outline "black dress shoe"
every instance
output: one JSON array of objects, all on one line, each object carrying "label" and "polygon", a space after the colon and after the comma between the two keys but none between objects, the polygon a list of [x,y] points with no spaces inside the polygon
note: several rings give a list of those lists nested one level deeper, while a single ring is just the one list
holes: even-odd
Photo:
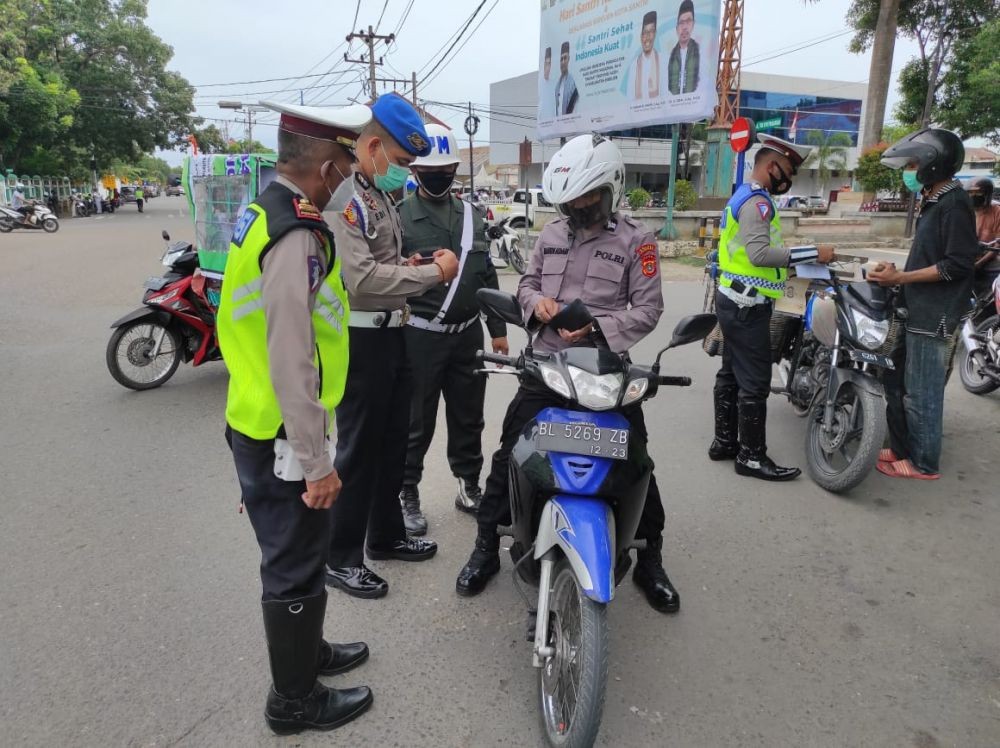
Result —
[{"label": "black dress shoe", "polygon": [[269,691],[265,712],[266,721],[274,732],[280,734],[295,734],[307,729],[318,730],[332,730],[353,720],[369,708],[373,701],[372,691],[366,686],[346,689],[334,689],[317,682],[307,696],[299,698],[286,698],[278,694],[273,687]]},{"label": "black dress shoe", "polygon": [[480,532],[477,538],[475,548],[469,560],[459,573],[456,582],[456,591],[458,595],[468,597],[477,595],[483,591],[490,579],[500,571],[499,546],[499,537],[494,534],[490,537]]},{"label": "black dress shoe", "polygon": [[360,598],[371,599],[384,597],[388,590],[388,583],[367,567],[363,565],[358,567],[345,567],[335,568],[327,567],[327,585],[341,590],[352,596]]},{"label": "black dress shoe", "polygon": [[387,560],[422,561],[432,558],[437,552],[437,542],[419,539],[408,538],[404,540],[397,541],[387,548],[377,548],[367,547],[366,552],[369,558],[375,560]]},{"label": "black dress shoe", "polygon": [[738,475],[752,477],[768,481],[788,481],[796,478],[802,473],[799,468],[777,466],[766,454],[758,459],[750,459],[742,454],[736,457],[735,471]]},{"label": "black dress shoe", "polygon": [[649,603],[655,610],[665,613],[673,613],[678,611],[680,606],[680,599],[678,593],[667,576],[665,571],[660,563],[646,562],[640,559],[633,573],[633,580],[644,593]]},{"label": "black dress shoe", "polygon": [[734,442],[725,442],[716,437],[709,448],[708,453],[709,458],[714,461],[722,461],[736,458],[739,451],[738,443]]},{"label": "black dress shoe", "polygon": [[320,642],[319,657],[319,674],[327,676],[343,673],[358,666],[367,660],[369,656],[369,649],[366,643],[360,642],[343,644],[337,643],[329,643],[324,640]]}]

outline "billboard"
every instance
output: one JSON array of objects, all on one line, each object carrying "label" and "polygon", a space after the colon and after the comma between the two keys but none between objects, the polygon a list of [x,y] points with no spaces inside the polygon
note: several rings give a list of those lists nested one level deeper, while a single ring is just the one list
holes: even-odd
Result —
[{"label": "billboard", "polygon": [[711,116],[717,103],[716,84],[721,17],[719,0],[541,0],[541,28],[539,58],[538,136],[542,140],[594,131],[620,130],[648,125],[697,121]]}]

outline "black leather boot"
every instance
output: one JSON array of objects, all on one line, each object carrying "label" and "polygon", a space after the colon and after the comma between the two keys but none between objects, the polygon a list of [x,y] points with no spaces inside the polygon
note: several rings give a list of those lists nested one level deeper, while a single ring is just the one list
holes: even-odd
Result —
[{"label": "black leather boot", "polygon": [[500,571],[499,546],[499,537],[495,531],[488,532],[480,528],[477,535],[474,550],[469,560],[459,573],[456,582],[456,592],[461,596],[474,596],[482,592],[490,579]]},{"label": "black leather boot", "polygon": [[338,643],[331,643],[321,640],[320,644],[318,674],[325,676],[330,676],[346,672],[364,663],[368,658],[370,653],[367,644],[360,642],[342,644]]},{"label": "black leather boot", "polygon": [[796,478],[802,473],[799,468],[777,466],[766,454],[766,399],[748,398],[739,400],[739,419],[740,449],[735,461],[735,471],[738,475],[753,477],[769,481],[788,481]]},{"label": "black leather boot", "polygon": [[425,535],[428,529],[428,523],[421,510],[418,490],[416,485],[404,485],[399,496],[401,504],[405,530],[408,536],[420,536]]},{"label": "black leather boot", "polygon": [[637,552],[637,560],[635,569],[633,573],[633,581],[642,589],[649,603],[655,610],[665,613],[678,612],[680,605],[679,594],[668,577],[663,567],[662,560],[662,537],[648,541],[646,548]]},{"label": "black leather boot", "polygon": [[267,698],[265,717],[270,729],[279,734],[293,734],[307,729],[330,730],[349,722],[365,711],[373,703],[372,691],[367,687],[340,689],[329,688],[316,680],[320,665],[323,621],[325,617],[327,594],[288,601],[270,601],[262,603],[263,616],[273,683]]},{"label": "black leather boot", "polygon": [[739,450],[738,429],[738,406],[737,402],[738,386],[716,386],[714,392],[714,410],[715,436],[708,452],[710,459],[714,461],[719,461],[736,458]]}]

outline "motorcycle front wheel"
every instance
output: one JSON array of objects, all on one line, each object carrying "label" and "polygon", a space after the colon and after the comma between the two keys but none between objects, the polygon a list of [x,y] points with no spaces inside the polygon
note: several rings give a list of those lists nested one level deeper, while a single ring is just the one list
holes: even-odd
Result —
[{"label": "motorcycle front wheel", "polygon": [[45,218],[42,223],[42,227],[45,232],[50,233],[55,233],[59,228],[59,224],[56,218]]},{"label": "motorcycle front wheel", "polygon": [[825,432],[823,426],[824,404],[822,399],[814,405],[809,417],[806,439],[807,469],[812,479],[825,490],[836,493],[849,491],[862,482],[875,466],[887,432],[886,405],[884,398],[859,388],[850,380],[841,385],[835,404],[833,424],[829,433]]},{"label": "motorcycle front wheel", "polygon": [[518,274],[523,275],[526,271],[527,268],[525,259],[521,252],[518,244],[515,240],[511,245],[509,256],[511,266],[515,269]]},{"label": "motorcycle front wheel", "polygon": [[563,748],[580,748],[592,746],[596,741],[605,702],[608,671],[609,645],[606,605],[595,602],[585,596],[568,561],[564,558],[556,564],[553,576],[547,644],[555,650],[555,654],[547,659],[539,672],[539,690],[542,726],[549,744]]},{"label": "motorcycle front wheel", "polygon": [[[164,326],[161,322],[147,318],[124,325],[116,330],[109,341],[106,351],[106,364],[113,378],[122,385],[133,390],[146,390],[161,386],[174,374],[180,362],[182,353],[177,335],[170,327]],[[158,341],[161,341],[156,357],[152,356]]]},{"label": "motorcycle front wheel", "polygon": [[[961,357],[959,363],[959,372],[962,383],[966,390],[973,394],[980,395],[987,394],[996,390],[1000,384],[992,379],[981,374],[980,371],[984,363],[982,349],[977,347],[976,351],[968,351],[963,342]],[[1000,325],[1000,317],[993,316],[979,324],[974,331],[982,335],[991,335]]]}]

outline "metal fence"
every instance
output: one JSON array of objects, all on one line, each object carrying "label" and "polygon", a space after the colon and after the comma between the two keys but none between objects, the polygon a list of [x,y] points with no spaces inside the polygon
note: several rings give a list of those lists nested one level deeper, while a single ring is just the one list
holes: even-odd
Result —
[{"label": "metal fence", "polygon": [[74,183],[67,177],[47,177],[24,175],[16,175],[10,170],[4,175],[0,175],[0,205],[10,205],[16,184],[21,184],[25,198],[42,201],[46,193],[54,194],[58,200],[69,199],[73,191],[80,190],[89,191],[91,187],[82,182]]}]

